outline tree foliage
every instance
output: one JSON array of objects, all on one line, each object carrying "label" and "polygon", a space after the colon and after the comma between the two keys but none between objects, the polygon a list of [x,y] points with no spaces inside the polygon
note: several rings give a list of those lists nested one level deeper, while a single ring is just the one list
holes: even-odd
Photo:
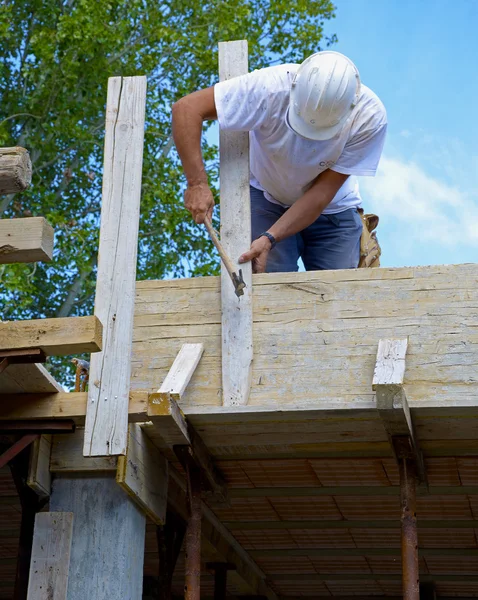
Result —
[{"label": "tree foliage", "polygon": [[[9,265],[0,269],[0,318],[11,319],[91,314],[93,307],[101,193],[101,175],[107,78],[116,75],[148,75],[148,89],[138,268],[138,278],[158,278],[215,273],[219,263],[202,230],[193,224],[182,206],[182,172],[171,140],[170,107],[176,99],[194,90],[213,84],[217,77],[217,41],[248,38],[251,68],[259,68],[275,61],[300,61],[308,54],[334,41],[334,36],[324,37],[324,23],[335,15],[331,0],[71,0],[3,0],[0,4],[0,146],[20,145],[30,149],[34,170],[31,190],[19,195],[0,197],[0,217],[45,216],[55,229],[55,256],[51,264]],[[204,138],[204,150],[213,187],[217,180],[217,149]]]}]

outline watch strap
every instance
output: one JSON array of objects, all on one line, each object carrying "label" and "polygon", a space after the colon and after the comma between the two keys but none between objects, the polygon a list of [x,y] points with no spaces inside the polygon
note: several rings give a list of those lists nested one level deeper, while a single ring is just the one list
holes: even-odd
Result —
[{"label": "watch strap", "polygon": [[268,232],[264,232],[259,235],[259,239],[261,237],[267,237],[271,243],[271,251],[276,245],[276,240],[274,236]]}]

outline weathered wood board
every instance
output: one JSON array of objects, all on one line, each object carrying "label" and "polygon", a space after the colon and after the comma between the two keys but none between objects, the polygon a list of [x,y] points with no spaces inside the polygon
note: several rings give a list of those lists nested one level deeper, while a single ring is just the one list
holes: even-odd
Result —
[{"label": "weathered wood board", "polygon": [[17,262],[28,263],[38,261],[51,261],[53,254],[54,231],[51,225],[42,217],[31,217],[27,218],[5,219],[0,220],[0,264],[19,263]]},{"label": "weathered wood board", "polygon": [[20,350],[34,348],[40,348],[49,356],[59,356],[101,351],[102,345],[102,324],[96,316],[85,316],[83,317],[53,318],[18,321],[8,321],[0,322],[0,350]]},{"label": "weathered wood board", "polygon": [[[245,131],[220,131],[220,189],[221,211],[221,239],[226,252],[238,269],[242,270],[245,287],[243,296],[237,297],[227,271],[222,264],[221,271],[222,341],[222,386],[223,402],[224,406],[247,405],[250,393],[253,355],[252,276],[252,264],[248,263],[241,265],[237,264],[238,257],[249,249],[251,241],[251,217],[249,183],[250,178],[249,165],[249,134]],[[219,79],[223,81],[248,73],[248,45],[246,40],[219,43]]]},{"label": "weathered wood board", "polygon": [[35,523],[27,600],[66,600],[67,593],[74,515],[70,512],[49,512],[36,514]]},{"label": "weathered wood board", "polygon": [[131,366],[131,348],[138,231],[140,204],[146,97],[146,77],[114,77],[109,79],[107,105],[100,239],[95,306],[95,313],[104,325],[104,339],[103,352],[91,358],[84,449],[85,456],[101,456],[125,454],[128,434],[128,401]]},{"label": "weathered wood board", "polygon": [[[291,410],[349,404],[351,408],[371,408],[375,405],[372,383],[379,339],[409,337],[404,386],[411,407],[430,401],[434,406],[477,405],[478,398],[478,264],[465,265],[388,269],[369,269],[262,275],[254,276],[254,355],[251,394],[248,407],[264,407]],[[133,347],[132,388],[153,391],[161,384],[183,343],[204,343],[204,354],[182,398],[181,405],[187,415],[190,408],[205,405],[219,407],[222,402],[221,375],[221,314],[219,278],[210,277],[169,281],[146,281],[137,283]]]},{"label": "weathered wood board", "polygon": [[168,488],[168,462],[160,452],[152,443],[144,433],[139,424],[129,424],[127,455],[118,457],[118,466],[116,474],[116,481],[138,505],[151,520],[158,525],[164,524],[166,520],[166,515]]}]

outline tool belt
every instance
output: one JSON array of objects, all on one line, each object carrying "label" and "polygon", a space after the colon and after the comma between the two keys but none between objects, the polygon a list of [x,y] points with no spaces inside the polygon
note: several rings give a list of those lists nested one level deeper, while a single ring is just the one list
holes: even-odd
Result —
[{"label": "tool belt", "polygon": [[358,209],[363,225],[363,230],[361,235],[360,248],[360,255],[359,268],[376,267],[380,266],[381,247],[377,239],[375,230],[379,222],[379,217],[374,214],[364,214],[364,210],[360,208]]}]

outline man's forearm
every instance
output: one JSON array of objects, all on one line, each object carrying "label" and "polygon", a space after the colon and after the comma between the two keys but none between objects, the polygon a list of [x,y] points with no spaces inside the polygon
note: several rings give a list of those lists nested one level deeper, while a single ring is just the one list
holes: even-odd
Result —
[{"label": "man's forearm", "polygon": [[172,112],[172,131],[175,144],[182,163],[183,168],[187,181],[190,186],[200,183],[207,183],[207,177],[202,156],[201,143],[201,139],[203,119],[200,113],[196,111],[192,102],[186,97],[174,104]]},{"label": "man's forearm", "polygon": [[268,230],[275,238],[278,242],[286,238],[296,234],[308,227],[321,215],[323,211],[331,202],[337,192],[349,176],[344,175],[328,170],[320,175],[318,179],[308,191],[288,209],[276,223]]}]

